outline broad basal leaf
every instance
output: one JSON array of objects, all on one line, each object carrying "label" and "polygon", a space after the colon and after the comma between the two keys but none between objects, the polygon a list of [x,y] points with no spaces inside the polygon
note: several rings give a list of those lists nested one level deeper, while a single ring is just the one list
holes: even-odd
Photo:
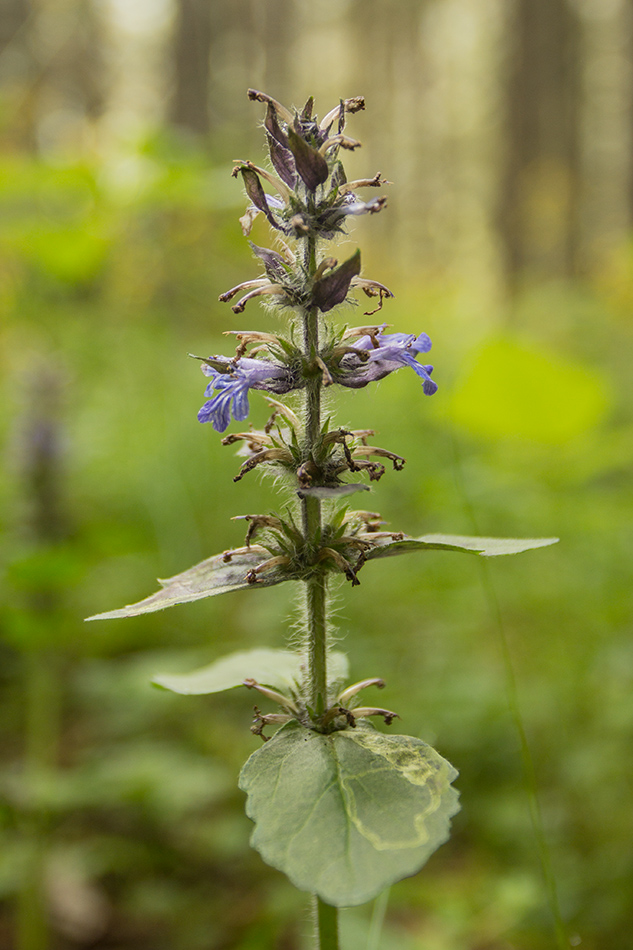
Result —
[{"label": "broad basal leaf", "polygon": [[488,557],[514,554],[537,548],[551,545],[558,542],[559,538],[545,538],[525,539],[458,536],[439,534],[430,534],[417,538],[406,537],[402,540],[394,541],[386,539],[377,540],[376,546],[367,552],[366,560],[434,549],[457,551],[477,554]]},{"label": "broad basal leaf", "polygon": [[[155,676],[152,681],[158,685],[181,694],[205,694],[218,692],[239,686],[248,678],[255,679],[259,684],[282,690],[293,691],[303,678],[304,657],[299,653],[278,649],[256,649],[238,652],[222,658],[205,667],[187,674],[168,674]],[[338,651],[332,651],[328,657],[328,678],[333,684],[344,681],[348,674],[348,663],[346,655]]]},{"label": "broad basal leaf", "polygon": [[257,576],[257,584],[250,584],[247,579],[248,572],[254,569],[270,556],[266,550],[256,545],[252,545],[247,552],[231,554],[228,562],[223,554],[212,557],[177,575],[159,582],[162,586],[161,590],[139,602],[114,610],[91,616],[88,620],[130,617],[163,609],[176,604],[184,603],[240,589],[260,588],[275,585],[292,577],[278,569],[262,572]]},{"label": "broad basal leaf", "polygon": [[246,813],[256,823],[251,842],[267,863],[283,871],[296,887],[316,894],[333,906],[351,906],[369,901],[390,884],[417,872],[432,854],[449,836],[450,817],[458,811],[458,793],[450,786],[458,772],[426,743],[413,737],[383,735],[367,723],[325,736],[290,722],[248,759],[240,774],[240,788],[247,793]]}]

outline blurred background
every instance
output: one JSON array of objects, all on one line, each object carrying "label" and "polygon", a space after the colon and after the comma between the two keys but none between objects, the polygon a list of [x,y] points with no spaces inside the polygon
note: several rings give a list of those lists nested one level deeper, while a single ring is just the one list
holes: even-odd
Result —
[{"label": "blurred background", "polygon": [[[232,159],[264,160],[263,107],[246,101],[250,85],[298,107],[313,93],[321,117],[343,97],[363,94],[368,106],[347,127],[365,146],[346,160],[350,179],[380,172],[392,182],[387,211],[362,220],[336,254],[363,248],[364,274],[394,289],[383,316],[398,331],[430,333],[439,393],[427,400],[410,372],[398,373],[371,389],[332,397],[340,423],[377,429],[377,442],[409,459],[403,473],[387,473],[367,503],[398,531],[561,537],[557,546],[493,562],[442,552],[366,565],[359,588],[341,587],[336,600],[340,637],[355,679],[380,674],[388,683],[383,702],[402,713],[402,730],[430,741],[458,768],[463,807],[451,838],[418,875],[391,888],[380,950],[544,950],[555,946],[552,912],[533,830],[504,642],[514,667],[518,704],[531,752],[549,857],[571,945],[593,950],[627,950],[633,921],[633,821],[630,753],[633,736],[633,642],[631,631],[633,320],[633,1],[618,0],[1,0],[0,16],[0,390],[2,563],[0,622],[0,950],[301,950],[311,945],[307,900],[252,852],[236,773],[259,742],[249,734],[253,698],[239,690],[220,697],[182,697],[150,687],[151,675],[199,667],[236,648],[283,645],[295,615],[293,585],[209,600],[140,618],[84,625],[82,617],[142,598],[163,578],[241,541],[243,531],[228,516],[274,509],[273,485],[254,474],[234,485],[238,462],[210,427],[196,423],[205,381],[188,353],[230,352],[223,329],[275,330],[279,318],[253,304],[238,323],[217,295],[260,271],[237,224],[245,201],[230,173]],[[345,948],[366,947],[370,907],[344,912]],[[255,393],[250,419],[261,425],[267,409]],[[362,324],[362,303],[338,319]],[[252,235],[258,245],[271,241],[259,219]]]}]

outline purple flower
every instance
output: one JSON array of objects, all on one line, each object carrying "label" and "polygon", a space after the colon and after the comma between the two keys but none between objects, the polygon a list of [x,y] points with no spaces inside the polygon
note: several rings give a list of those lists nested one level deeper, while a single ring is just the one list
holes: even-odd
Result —
[{"label": "purple flower", "polygon": [[437,390],[437,385],[431,378],[433,366],[420,363],[416,358],[418,354],[428,352],[432,344],[427,334],[423,333],[419,335],[401,333],[387,334],[379,332],[373,336],[363,335],[348,345],[354,350],[360,351],[358,356],[348,351],[340,361],[340,374],[336,373],[336,382],[351,388],[362,388],[370,382],[378,380],[406,365],[411,367],[423,381],[423,390],[426,395],[433,395]]},{"label": "purple flower", "polygon": [[202,364],[202,372],[212,379],[205,390],[205,397],[211,397],[198,412],[198,420],[203,423],[211,421],[216,432],[224,432],[230,423],[232,415],[236,421],[244,421],[249,413],[248,391],[252,388],[277,393],[285,393],[297,387],[295,379],[288,367],[267,361],[243,357],[234,362],[228,357],[218,356],[216,360],[232,366],[231,372],[220,372],[207,363]]}]

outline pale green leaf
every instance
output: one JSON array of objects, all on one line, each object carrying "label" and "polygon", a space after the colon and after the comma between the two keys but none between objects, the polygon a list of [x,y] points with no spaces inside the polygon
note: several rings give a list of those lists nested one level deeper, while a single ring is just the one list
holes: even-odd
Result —
[{"label": "pale green leaf", "polygon": [[91,616],[88,620],[125,618],[156,611],[178,604],[189,602],[241,589],[257,589],[274,585],[293,578],[279,569],[261,572],[258,576],[256,584],[249,584],[246,578],[247,573],[254,569],[270,556],[262,547],[252,545],[248,552],[232,555],[228,562],[222,554],[207,559],[179,574],[159,582],[162,586],[161,590],[138,602],[121,608]]},{"label": "pale green leaf", "polygon": [[429,534],[418,538],[406,537],[400,541],[379,540],[366,555],[367,560],[429,550],[446,550],[472,553],[487,557],[515,554],[537,548],[548,546],[558,542],[559,538],[542,538],[524,539],[479,537],[437,534]]},{"label": "pale green leaf", "polygon": [[426,743],[413,737],[382,734],[366,723],[326,736],[290,722],[248,759],[240,774],[240,788],[247,793],[246,813],[256,823],[251,842],[266,862],[284,872],[296,887],[317,894],[333,906],[351,906],[369,901],[392,883],[417,872],[432,854],[449,837],[450,819],[459,809],[457,792],[450,786],[458,772]]},{"label": "pale green leaf", "polygon": [[341,497],[363,491],[370,491],[369,486],[359,483],[350,483],[337,486],[304,488],[297,491],[297,495],[301,498],[306,497],[314,497],[325,500],[333,498]]},{"label": "pale green leaf", "polygon": [[[302,682],[304,671],[304,657],[299,653],[278,649],[256,649],[238,652],[222,658],[205,667],[187,674],[163,674],[153,677],[152,683],[178,693],[195,695],[214,693],[240,686],[246,678],[254,679],[260,684],[284,691],[292,691]],[[348,674],[348,663],[346,654],[333,650],[328,657],[328,672],[331,683],[343,682]]]}]

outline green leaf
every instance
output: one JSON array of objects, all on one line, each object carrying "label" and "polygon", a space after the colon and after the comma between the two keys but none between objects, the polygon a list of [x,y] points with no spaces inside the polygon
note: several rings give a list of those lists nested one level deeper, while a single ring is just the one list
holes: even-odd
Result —
[{"label": "green leaf", "polygon": [[231,555],[231,561],[226,561],[223,554],[209,558],[181,573],[165,580],[158,579],[163,589],[136,603],[86,618],[88,620],[125,618],[156,611],[175,605],[241,589],[257,589],[274,585],[292,579],[292,575],[279,570],[263,571],[257,578],[257,583],[251,585],[246,578],[247,573],[255,568],[269,557],[268,552],[257,545],[251,545],[249,552]]},{"label": "green leaf", "polygon": [[432,854],[449,836],[450,817],[458,811],[458,793],[450,786],[458,772],[426,743],[413,737],[383,735],[367,723],[326,736],[290,722],[248,759],[240,775],[240,788],[248,794],[246,811],[256,826],[250,841],[266,862],[283,871],[297,888],[314,893],[333,906],[351,906],[369,901],[392,883],[417,872]]},{"label": "green leaf", "polygon": [[[260,684],[281,690],[293,690],[303,680],[304,658],[301,654],[279,649],[257,649],[238,652],[222,658],[205,667],[187,674],[156,675],[151,681],[157,685],[181,694],[194,695],[214,693],[240,686],[246,678],[252,678]],[[333,650],[328,657],[328,678],[332,684],[344,681],[348,674],[348,662],[346,654]]]},{"label": "green leaf", "polygon": [[326,499],[344,496],[361,491],[370,491],[369,486],[358,483],[350,483],[329,487],[322,487],[318,486],[310,488],[304,488],[297,491],[297,495],[301,498],[306,497],[316,497],[322,499]]},{"label": "green leaf", "polygon": [[548,546],[558,542],[559,538],[545,538],[523,539],[458,536],[439,534],[430,534],[417,538],[405,537],[402,541],[377,540],[374,547],[366,554],[366,560],[428,550],[446,550],[472,553],[487,557],[515,554],[532,549]]}]

